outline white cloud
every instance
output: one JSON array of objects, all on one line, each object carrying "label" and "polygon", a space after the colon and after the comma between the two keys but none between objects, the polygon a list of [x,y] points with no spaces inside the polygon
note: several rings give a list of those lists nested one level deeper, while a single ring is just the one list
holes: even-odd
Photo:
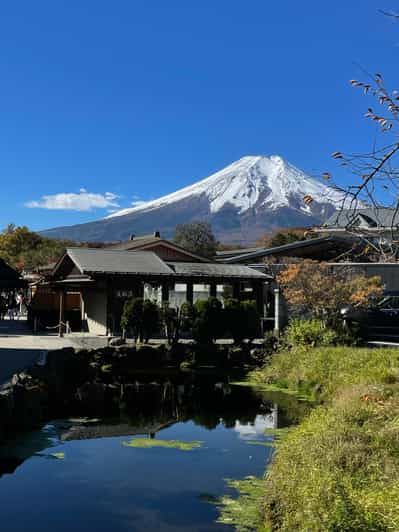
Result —
[{"label": "white cloud", "polygon": [[78,193],[62,193],[51,195],[43,195],[39,200],[35,200],[25,203],[25,206],[31,208],[39,208],[51,210],[62,210],[85,211],[90,211],[97,208],[105,209],[106,208],[117,208],[120,206],[116,200],[120,197],[112,192],[105,192],[104,194],[92,193],[83,188],[81,188]]}]

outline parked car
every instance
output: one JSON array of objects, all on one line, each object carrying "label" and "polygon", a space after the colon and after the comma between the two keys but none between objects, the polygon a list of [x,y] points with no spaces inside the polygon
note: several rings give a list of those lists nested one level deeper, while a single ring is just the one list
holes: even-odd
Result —
[{"label": "parked car", "polygon": [[359,327],[361,332],[364,336],[381,335],[399,335],[399,291],[388,292],[381,298],[367,308],[363,309],[350,306],[341,309],[341,315],[346,326],[350,327],[355,326]]}]

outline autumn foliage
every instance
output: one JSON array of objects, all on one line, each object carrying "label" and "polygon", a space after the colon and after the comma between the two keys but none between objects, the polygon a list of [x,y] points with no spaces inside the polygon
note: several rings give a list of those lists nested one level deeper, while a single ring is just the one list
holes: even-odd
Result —
[{"label": "autumn foliage", "polygon": [[317,317],[329,322],[333,323],[337,317],[341,308],[350,304],[356,306],[366,306],[371,299],[382,294],[383,290],[380,277],[366,277],[349,268],[334,269],[327,263],[319,263],[315,261],[306,260],[299,263],[291,264],[279,274],[278,281],[282,289],[285,298],[291,307],[307,316]]},{"label": "autumn foliage", "polygon": [[32,269],[46,265],[57,260],[62,254],[66,246],[71,244],[71,242],[46,238],[30,230],[26,227],[18,227],[10,225],[0,233],[0,257],[13,267],[21,271],[25,269]]}]

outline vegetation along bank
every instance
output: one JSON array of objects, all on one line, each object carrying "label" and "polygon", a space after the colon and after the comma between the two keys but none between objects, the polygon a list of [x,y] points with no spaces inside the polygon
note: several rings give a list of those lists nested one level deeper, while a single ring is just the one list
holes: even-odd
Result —
[{"label": "vegetation along bank", "polygon": [[[236,520],[238,530],[309,531],[378,531],[399,530],[399,349],[374,349],[345,346],[298,346],[276,353],[267,366],[251,373],[251,380],[260,387],[277,387],[289,393],[295,393],[313,401],[314,407],[301,423],[277,438],[274,459],[263,479],[248,479],[235,485],[241,495],[235,505],[222,503],[222,516]],[[246,509],[252,508],[250,519]]]}]

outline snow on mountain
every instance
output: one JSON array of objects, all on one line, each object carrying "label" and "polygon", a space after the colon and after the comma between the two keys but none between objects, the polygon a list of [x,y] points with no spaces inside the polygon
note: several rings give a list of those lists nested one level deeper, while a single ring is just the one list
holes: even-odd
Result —
[{"label": "snow on mountain", "polygon": [[[215,234],[222,243],[247,244],[255,242],[260,235],[282,227],[303,227],[318,225],[343,204],[344,195],[323,182],[310,177],[277,155],[269,156],[250,156],[244,157],[205,179],[167,195],[114,213],[106,218],[83,224],[46,230],[41,233],[50,237],[63,238],[79,241],[104,241],[127,240],[131,234],[141,235],[160,230],[164,238],[172,238],[177,224],[202,220],[210,223]],[[310,196],[314,200],[310,202],[304,201],[305,196]]]},{"label": "snow on mountain", "polygon": [[210,213],[215,214],[228,204],[237,208],[239,215],[254,207],[274,210],[283,207],[291,207],[294,199],[300,201],[299,209],[305,213],[311,213],[312,208],[303,201],[304,196],[310,195],[316,203],[341,204],[343,200],[343,194],[315,179],[308,176],[276,154],[269,157],[263,156],[247,156],[242,158],[223,169],[200,181],[163,197],[112,213],[108,218],[112,218],[161,208],[186,199],[198,196],[205,196],[209,203]]}]

